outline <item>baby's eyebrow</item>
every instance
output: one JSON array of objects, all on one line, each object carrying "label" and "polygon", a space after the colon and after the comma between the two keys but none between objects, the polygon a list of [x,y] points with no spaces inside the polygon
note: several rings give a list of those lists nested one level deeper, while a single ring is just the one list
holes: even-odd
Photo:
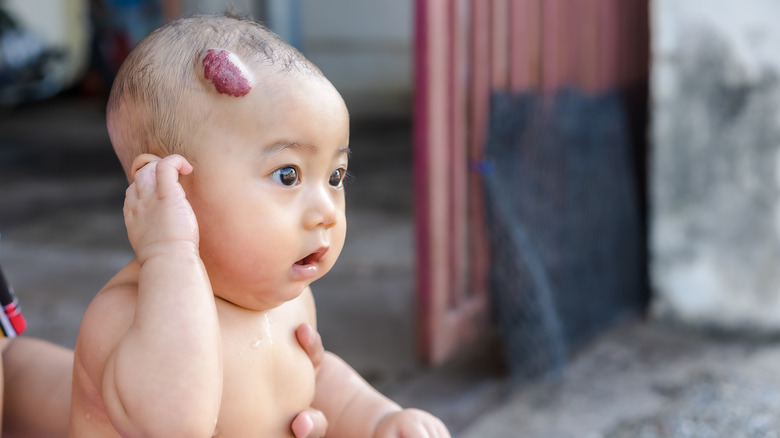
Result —
[{"label": "baby's eyebrow", "polygon": [[303,144],[295,142],[277,142],[266,148],[263,152],[267,155],[274,155],[278,154],[287,149],[291,149],[300,150],[307,152],[314,152],[318,149],[315,145],[311,145]]},{"label": "baby's eyebrow", "polygon": [[[276,155],[287,149],[294,149],[312,153],[317,151],[318,147],[315,145],[305,144],[294,142],[278,142],[273,144],[264,150],[264,154],[269,155]],[[351,154],[351,149],[347,147],[336,149],[335,156],[346,155],[348,158]]]}]

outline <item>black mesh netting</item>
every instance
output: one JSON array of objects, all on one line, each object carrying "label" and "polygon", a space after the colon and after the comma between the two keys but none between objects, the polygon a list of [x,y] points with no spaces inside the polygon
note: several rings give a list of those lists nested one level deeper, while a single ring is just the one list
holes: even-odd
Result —
[{"label": "black mesh netting", "polygon": [[643,233],[640,219],[638,187],[626,120],[619,97],[613,94],[591,96],[569,89],[546,98],[530,93],[517,94],[497,93],[492,96],[484,180],[491,242],[491,290],[495,314],[503,339],[509,370],[515,378],[525,379],[561,370],[572,350],[620,317],[637,312],[644,307],[643,280]]}]

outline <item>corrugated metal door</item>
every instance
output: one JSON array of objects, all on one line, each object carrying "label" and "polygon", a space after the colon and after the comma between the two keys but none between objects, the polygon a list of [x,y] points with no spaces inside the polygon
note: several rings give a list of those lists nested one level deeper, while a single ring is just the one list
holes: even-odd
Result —
[{"label": "corrugated metal door", "polygon": [[[421,357],[429,364],[441,363],[480,334],[489,323],[488,248],[480,174],[491,91],[533,91],[551,92],[566,84],[594,93],[614,88],[626,92],[628,100],[638,85],[640,95],[646,92],[648,65],[648,0],[415,0],[415,57],[414,160],[418,287],[419,348]],[[638,124],[644,124],[645,111],[641,97],[632,112]],[[641,157],[638,167],[645,166]],[[632,131],[642,135],[643,129]]]}]

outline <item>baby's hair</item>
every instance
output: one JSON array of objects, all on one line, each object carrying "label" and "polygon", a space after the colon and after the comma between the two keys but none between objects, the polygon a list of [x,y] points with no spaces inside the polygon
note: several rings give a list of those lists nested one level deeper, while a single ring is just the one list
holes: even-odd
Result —
[{"label": "baby's hair", "polygon": [[120,68],[114,81],[107,105],[107,120],[112,143],[126,172],[137,155],[147,152],[162,155],[174,153],[187,154],[183,147],[197,127],[205,121],[209,110],[193,104],[190,99],[193,94],[204,91],[208,84],[200,79],[201,59],[207,49],[221,49],[234,53],[254,72],[262,72],[260,76],[255,76],[257,83],[263,80],[262,74],[276,72],[322,76],[321,71],[297,50],[260,23],[250,18],[231,14],[186,17],[167,23],[142,40],[131,52]]}]

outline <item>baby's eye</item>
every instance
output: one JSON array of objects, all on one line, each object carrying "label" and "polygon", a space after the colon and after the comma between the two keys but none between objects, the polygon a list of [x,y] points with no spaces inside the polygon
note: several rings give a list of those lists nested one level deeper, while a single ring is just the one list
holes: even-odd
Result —
[{"label": "baby's eye", "polygon": [[344,178],[346,173],[346,170],[342,168],[338,168],[330,175],[329,179],[329,183],[332,187],[337,188],[341,188],[343,183]]},{"label": "baby's eye", "polygon": [[285,186],[291,186],[296,185],[299,181],[299,177],[297,169],[293,167],[283,167],[283,168],[276,170],[271,176],[274,180]]}]

